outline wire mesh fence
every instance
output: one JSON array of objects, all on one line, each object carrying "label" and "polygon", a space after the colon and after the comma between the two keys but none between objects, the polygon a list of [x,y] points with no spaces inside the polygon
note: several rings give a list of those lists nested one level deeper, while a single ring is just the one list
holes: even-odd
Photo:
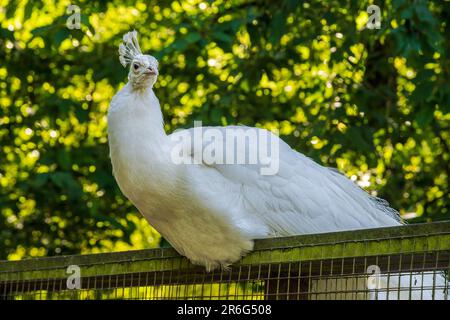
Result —
[{"label": "wire mesh fence", "polygon": [[87,255],[55,257],[0,262],[0,299],[227,299],[246,299],[253,300],[274,299],[305,300],[328,299],[448,299],[450,260],[450,222],[435,223],[385,228],[259,240],[255,241],[255,249],[238,263],[225,270],[207,272],[201,267],[193,265],[170,248]]}]

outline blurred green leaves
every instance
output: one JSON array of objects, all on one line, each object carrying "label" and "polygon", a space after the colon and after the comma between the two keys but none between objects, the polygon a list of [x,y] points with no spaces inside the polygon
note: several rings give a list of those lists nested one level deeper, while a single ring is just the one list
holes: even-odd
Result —
[{"label": "blurred green leaves", "polygon": [[243,124],[280,130],[283,139],[296,149],[327,166],[337,167],[370,192],[385,198],[406,217],[416,221],[450,219],[449,202],[450,124],[449,39],[450,2],[429,2],[422,0],[394,0],[385,2],[381,8],[381,30],[364,29],[369,1],[295,1],[291,0],[173,1],[79,1],[81,29],[67,29],[69,1],[55,2],[2,0],[0,4],[0,237],[0,258],[19,258],[39,253],[47,255],[118,250],[157,246],[160,237],[139,215],[136,210],[121,194],[112,176],[106,136],[106,112],[112,96],[126,81],[127,72],[118,62],[117,49],[123,34],[135,28],[139,33],[142,49],[160,59],[160,76],[155,88],[163,109],[168,133],[180,127],[190,127],[195,119],[209,125]]}]

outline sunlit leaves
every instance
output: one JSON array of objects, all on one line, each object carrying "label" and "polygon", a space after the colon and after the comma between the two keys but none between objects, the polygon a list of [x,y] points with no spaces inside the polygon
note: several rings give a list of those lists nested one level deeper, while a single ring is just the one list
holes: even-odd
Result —
[{"label": "sunlit leaves", "polygon": [[450,216],[448,209],[450,93],[449,76],[448,6],[437,2],[394,0],[382,7],[382,28],[378,30],[365,29],[368,1],[253,1],[249,0],[217,1],[78,1],[81,12],[81,30],[69,30],[66,26],[68,1],[1,1],[0,18],[0,258],[76,253],[94,251],[123,250],[157,245],[159,238],[120,192],[111,174],[106,136],[106,114],[110,99],[125,82],[127,72],[118,62],[117,47],[123,34],[132,29],[139,31],[142,50],[154,55],[160,60],[160,74],[155,90],[164,112],[166,129],[170,132],[179,127],[192,126],[193,120],[202,120],[205,125],[243,124],[279,130],[283,139],[293,147],[327,166],[338,167],[357,183],[372,193],[387,198],[395,208],[419,219],[443,219]]}]

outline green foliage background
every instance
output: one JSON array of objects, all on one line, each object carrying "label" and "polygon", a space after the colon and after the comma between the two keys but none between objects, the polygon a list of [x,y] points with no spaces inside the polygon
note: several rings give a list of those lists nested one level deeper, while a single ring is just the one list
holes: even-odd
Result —
[{"label": "green foliage background", "polygon": [[[160,237],[139,215],[136,210],[121,194],[112,176],[106,136],[106,113],[110,99],[126,80],[127,71],[119,64],[117,50],[123,34],[133,29],[139,32],[142,49],[160,59],[160,76],[155,88],[163,109],[168,133],[179,127],[191,127],[194,119],[209,125],[243,124],[280,130],[282,138],[296,149],[325,165],[337,167],[370,192],[386,199],[412,222],[449,219],[449,122],[450,118],[449,45],[450,2],[414,0],[368,1],[298,1],[290,0],[268,1],[243,0],[223,1],[72,1],[81,8],[81,30],[71,30],[66,27],[68,1],[0,1],[0,258],[19,259],[23,257],[119,250],[157,246]],[[382,13],[381,30],[364,29],[368,18],[367,7],[372,3],[379,5]]]}]

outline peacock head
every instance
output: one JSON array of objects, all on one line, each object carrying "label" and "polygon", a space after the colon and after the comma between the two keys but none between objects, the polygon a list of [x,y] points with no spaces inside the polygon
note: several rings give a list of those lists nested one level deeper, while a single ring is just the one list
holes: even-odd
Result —
[{"label": "peacock head", "polygon": [[130,69],[128,77],[133,89],[138,90],[143,90],[154,85],[157,79],[158,73],[158,60],[152,56],[142,54],[137,38],[137,31],[133,31],[123,35],[123,42],[119,47],[119,57],[121,64],[125,67],[130,64]]}]

